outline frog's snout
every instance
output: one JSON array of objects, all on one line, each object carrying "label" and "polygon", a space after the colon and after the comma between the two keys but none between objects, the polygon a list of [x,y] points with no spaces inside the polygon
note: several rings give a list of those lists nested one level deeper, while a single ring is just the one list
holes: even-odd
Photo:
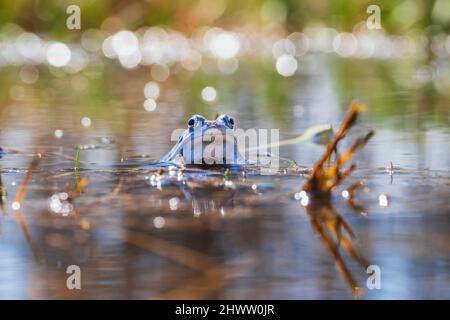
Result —
[{"label": "frog's snout", "polygon": [[222,115],[214,120],[206,120],[203,116],[195,115],[188,120],[188,128],[184,134],[168,154],[161,158],[159,162],[171,161],[175,161],[177,156],[180,155],[185,159],[193,163],[210,163],[211,158],[215,163],[232,164],[240,164],[245,163],[245,159],[239,153],[237,149],[235,135],[233,130],[234,126],[234,120],[230,117],[226,115]]}]

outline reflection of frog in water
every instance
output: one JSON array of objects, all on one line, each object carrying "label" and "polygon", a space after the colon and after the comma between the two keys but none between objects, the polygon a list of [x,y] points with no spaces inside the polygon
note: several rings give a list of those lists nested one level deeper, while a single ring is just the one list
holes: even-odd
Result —
[{"label": "reflection of frog in water", "polygon": [[243,158],[238,149],[234,128],[235,128],[235,123],[233,118],[224,114],[219,116],[214,120],[206,120],[206,118],[200,115],[194,115],[188,121],[188,127],[173,148],[156,163],[159,164],[174,164],[178,165],[189,164],[200,164],[238,165],[242,165],[246,163],[245,159]]},{"label": "reflection of frog in water", "polygon": [[[170,197],[181,195],[186,201],[192,205],[192,212],[196,215],[209,212],[220,212],[224,211],[226,207],[233,206],[237,188],[242,192],[246,191],[241,189],[249,189],[225,177],[223,171],[223,166],[211,167],[207,170],[202,170],[196,167],[179,167],[172,165],[164,169],[160,168],[149,178],[149,184],[157,189],[161,190],[164,194],[170,193]],[[161,197],[161,192],[154,195],[157,198]],[[174,191],[173,187],[177,188]]]}]

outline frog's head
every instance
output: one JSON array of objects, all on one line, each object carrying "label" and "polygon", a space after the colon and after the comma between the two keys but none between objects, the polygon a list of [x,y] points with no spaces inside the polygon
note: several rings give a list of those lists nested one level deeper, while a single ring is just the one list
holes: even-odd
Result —
[{"label": "frog's head", "polygon": [[189,118],[185,132],[180,136],[177,143],[168,154],[161,158],[160,162],[170,162],[179,163],[183,161],[187,164],[222,164],[226,165],[243,164],[245,161],[238,151],[234,129],[235,129],[235,121],[231,116],[224,114],[218,116],[215,120],[208,120],[204,117],[200,115],[195,115]]}]

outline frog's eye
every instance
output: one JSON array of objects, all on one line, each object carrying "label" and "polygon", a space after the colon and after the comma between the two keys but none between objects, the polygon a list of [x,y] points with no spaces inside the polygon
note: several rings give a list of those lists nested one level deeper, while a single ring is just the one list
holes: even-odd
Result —
[{"label": "frog's eye", "polygon": [[206,120],[203,116],[199,115],[194,115],[188,120],[188,124],[189,128],[193,128],[194,127],[198,124],[203,125],[204,121]]},{"label": "frog's eye", "polygon": [[233,129],[235,123],[233,118],[225,114],[223,114],[218,117],[217,121],[221,121],[222,122],[228,127],[231,129]]}]

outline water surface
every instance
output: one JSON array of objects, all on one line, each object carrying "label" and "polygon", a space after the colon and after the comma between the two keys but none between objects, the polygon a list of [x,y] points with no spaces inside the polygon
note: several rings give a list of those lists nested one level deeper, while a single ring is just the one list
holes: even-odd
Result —
[{"label": "water surface", "polygon": [[[102,73],[55,77],[42,70],[39,81],[32,85],[20,83],[17,68],[5,68],[2,77],[0,124],[0,145],[9,153],[0,160],[1,181],[6,192],[0,219],[0,298],[87,298],[131,298],[324,299],[352,298],[348,286],[336,267],[335,261],[313,230],[305,210],[293,196],[305,180],[305,173],[293,171],[270,176],[236,174],[228,178],[233,188],[185,190],[175,183],[153,186],[150,181],[155,169],[146,165],[164,154],[171,146],[170,135],[175,128],[183,128],[191,113],[201,113],[210,118],[217,112],[232,114],[241,128],[278,128],[282,139],[294,137],[313,125],[328,123],[338,126],[350,101],[357,98],[369,107],[348,139],[374,128],[376,135],[355,159],[359,170],[334,193],[333,205],[355,232],[354,246],[371,264],[378,265],[383,273],[381,290],[365,290],[364,299],[450,298],[450,218],[449,97],[428,86],[405,88],[392,81],[406,75],[393,67],[391,75],[368,76],[363,63],[317,58],[314,70],[286,80],[269,73],[263,80],[250,64],[245,64],[233,75],[217,78],[179,75],[161,84],[161,96],[155,111],[147,112],[143,107],[143,87],[151,78],[144,71],[125,71],[107,63]],[[49,208],[51,196],[74,186],[76,179],[74,156],[78,144],[84,145],[80,155],[79,178],[88,177],[89,183],[68,214]],[[280,155],[310,168],[324,150],[322,146],[305,143],[281,148]],[[29,184],[18,214],[11,206],[32,161],[38,153],[42,156]],[[366,187],[357,193],[357,201],[364,209],[362,214],[352,209],[341,195],[344,188],[361,179]],[[75,264],[82,269],[82,290],[66,289],[66,267]],[[342,249],[344,260],[361,287],[365,288],[367,273]],[[201,102],[200,89],[211,84],[218,90],[219,100],[212,105]],[[364,62],[372,71],[386,68],[373,62]],[[90,127],[81,126],[83,116],[92,119]],[[381,207],[379,197],[387,195],[388,205]],[[386,170],[392,161],[394,171],[391,176]],[[55,137],[55,130],[63,130],[63,137]],[[219,172],[216,181],[224,180]]]}]

